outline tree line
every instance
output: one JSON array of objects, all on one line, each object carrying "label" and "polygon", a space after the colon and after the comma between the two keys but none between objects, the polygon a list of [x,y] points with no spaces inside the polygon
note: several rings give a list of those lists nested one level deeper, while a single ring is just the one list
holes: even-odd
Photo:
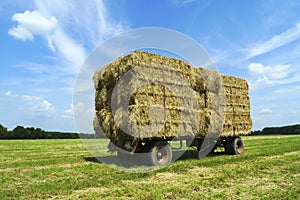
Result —
[{"label": "tree line", "polygon": [[279,135],[296,134],[300,134],[300,124],[296,124],[296,125],[285,126],[279,127],[268,127],[264,128],[261,130],[256,130],[251,132],[251,135]]},{"label": "tree line", "polygon": [[[5,127],[0,124],[0,139],[55,139],[71,139],[86,138],[84,139],[93,138],[105,138],[104,134],[100,135],[91,134],[87,134],[79,133],[81,134],[73,133],[60,132],[46,131],[39,128],[29,127],[18,126],[14,128],[14,129],[10,131]],[[300,134],[300,125],[298,124],[296,125],[287,126],[279,127],[267,127],[261,130],[258,130],[252,131],[250,135],[275,135],[296,134]]]},{"label": "tree line", "polygon": [[[39,128],[29,127],[18,126],[14,128],[14,129],[10,131],[5,127],[0,124],[0,139],[76,139],[80,138],[80,134],[75,133],[57,132],[46,131]],[[84,138],[94,138],[94,134],[85,134]]]}]

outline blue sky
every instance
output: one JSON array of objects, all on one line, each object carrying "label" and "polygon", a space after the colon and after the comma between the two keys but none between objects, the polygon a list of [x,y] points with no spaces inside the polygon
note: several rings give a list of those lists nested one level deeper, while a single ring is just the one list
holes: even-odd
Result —
[{"label": "blue sky", "polygon": [[76,127],[73,119],[72,110],[77,108],[72,102],[74,84],[81,65],[92,50],[103,41],[127,30],[144,27],[159,27],[172,29],[187,35],[197,41],[208,53],[217,66],[220,73],[242,77],[249,81],[251,88],[250,92],[253,123],[253,129],[260,129],[266,126],[275,126],[300,123],[300,67],[300,1],[223,1],[169,0],[141,1],[137,0],[119,1],[70,1],[47,0],[25,1],[17,0],[15,1],[1,1],[0,6],[1,69],[0,78],[0,123],[10,129],[18,125],[39,127],[46,130],[75,131]]}]

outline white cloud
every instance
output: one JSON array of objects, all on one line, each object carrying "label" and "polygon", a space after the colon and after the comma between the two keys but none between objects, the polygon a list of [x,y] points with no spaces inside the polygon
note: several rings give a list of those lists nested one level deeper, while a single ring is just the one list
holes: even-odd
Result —
[{"label": "white cloud", "polygon": [[31,110],[39,112],[50,112],[54,109],[51,103],[42,97],[37,96],[25,95],[21,95],[22,99],[26,102],[26,104],[30,106]]},{"label": "white cloud", "polygon": [[68,109],[64,111],[66,112],[64,113],[69,114],[73,114],[73,111],[70,109]]},{"label": "white cloud", "polygon": [[274,112],[270,109],[266,108],[265,109],[261,109],[259,113],[264,114],[268,114]]},{"label": "white cloud", "polygon": [[33,36],[31,32],[25,28],[21,26],[17,26],[19,27],[14,27],[8,30],[10,31],[8,31],[9,35],[10,35],[16,38],[16,39],[20,39],[24,41],[27,40],[33,40]]},{"label": "white cloud", "polygon": [[[79,43],[74,41],[71,37],[67,35],[63,27],[58,25],[58,20],[52,15],[47,18],[38,10],[31,11],[26,11],[23,13],[15,13],[12,18],[13,20],[18,22],[18,26],[13,28],[9,29],[8,34],[18,39],[24,40],[33,40],[35,35],[39,35],[44,37],[47,41],[48,46],[51,51],[55,53],[58,52],[57,56],[61,58],[61,64],[64,65],[63,71],[70,73],[76,73],[86,57],[85,48]],[[47,16],[47,14],[44,15]]]},{"label": "white cloud", "polygon": [[[271,84],[281,83],[285,82],[287,78],[290,78],[290,75],[292,71],[291,69],[291,65],[280,65],[280,64],[273,66],[264,66],[263,64],[259,63],[250,63],[248,67],[249,74],[253,77],[256,84]],[[256,85],[255,84],[251,84],[254,85]]]},{"label": "white cloud", "polygon": [[50,49],[54,50],[54,52],[57,50],[59,54],[63,59],[63,61],[62,61],[65,66],[66,67],[62,70],[68,73],[76,73],[81,65],[82,65],[86,57],[86,53],[85,50],[82,45],[75,41],[67,35],[62,31],[58,30],[51,36],[48,42],[49,45],[50,43]]},{"label": "white cloud", "polygon": [[47,35],[52,33],[55,29],[57,25],[57,20],[56,18],[52,16],[48,18],[44,17],[38,10],[30,11],[27,10],[23,13],[15,13],[12,18],[12,20],[17,22],[19,24],[15,27],[11,28],[8,32],[9,34],[17,39],[26,40],[32,40],[34,39],[34,35]]},{"label": "white cloud", "polygon": [[11,91],[8,91],[4,94],[7,96],[11,96]]},{"label": "white cloud", "polygon": [[54,111],[54,108],[52,104],[47,100],[42,97],[38,96],[28,95],[24,95],[12,94],[12,92],[11,91],[7,91],[6,94],[7,97],[14,98],[18,100],[20,100],[23,102],[22,106],[23,104],[22,110],[26,111],[27,114],[42,113],[50,113]]},{"label": "white cloud", "polygon": [[75,2],[70,0],[63,1],[55,0],[45,0],[41,1],[34,1],[37,10],[30,11],[26,11],[23,13],[15,13],[12,18],[12,20],[18,22],[17,26],[8,30],[9,35],[21,40],[34,40],[34,36],[39,35],[44,38],[48,47],[54,54],[58,61],[60,66],[59,70],[68,74],[76,74],[86,58],[87,52],[92,49],[102,41],[107,38],[112,36],[124,30],[123,25],[119,22],[115,21],[109,14],[102,0],[92,1],[79,1]]},{"label": "white cloud", "polygon": [[64,111],[64,113],[63,117],[66,118],[72,118],[73,120],[74,116],[73,109],[73,104],[70,104],[70,108]]},{"label": "white cloud", "polygon": [[196,0],[170,0],[173,4],[180,5],[182,5],[194,2]]},{"label": "white cloud", "polygon": [[84,103],[82,102],[78,102],[77,104],[73,105],[72,106],[73,111],[76,113],[80,111],[81,110],[86,110],[85,107]]},{"label": "white cloud", "polygon": [[40,1],[36,0],[35,4],[40,12],[47,16],[54,16],[58,19],[59,23],[60,30],[73,39],[77,41],[83,41],[84,45],[87,46],[91,45],[91,48],[93,48],[105,39],[123,31],[125,29],[121,22],[119,22],[113,19],[102,0],[88,1],[77,1],[75,2],[71,0],[60,1],[58,0],[46,0]]},{"label": "white cloud", "polygon": [[41,75],[44,74],[49,73],[51,70],[49,66],[46,66],[41,64],[29,62],[24,62],[24,63],[16,65],[17,68],[21,68],[21,69],[26,71],[27,72],[28,72]]},{"label": "white cloud", "polygon": [[287,44],[299,38],[300,38],[300,22],[293,27],[280,34],[274,36],[269,40],[252,45],[251,47],[247,49],[247,57],[248,59],[253,57],[258,56],[271,51]]}]

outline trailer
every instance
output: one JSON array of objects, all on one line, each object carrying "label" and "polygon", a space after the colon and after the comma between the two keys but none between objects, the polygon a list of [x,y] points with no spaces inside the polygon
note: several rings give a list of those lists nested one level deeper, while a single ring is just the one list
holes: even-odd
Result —
[{"label": "trailer", "polygon": [[119,159],[127,161],[128,156],[139,154],[146,156],[151,165],[160,166],[169,164],[173,158],[173,150],[170,144],[172,140],[180,143],[179,149],[184,146],[194,147],[205,155],[218,147],[224,147],[225,152],[232,155],[241,155],[244,151],[244,144],[240,136],[250,134],[252,127],[252,121],[250,115],[250,109],[249,88],[246,80],[232,76],[220,75],[215,71],[193,66],[182,60],[139,51],[134,51],[133,53],[120,57],[96,71],[94,76],[95,96],[95,114],[94,126],[96,134],[103,132],[110,140],[109,151],[117,151]]}]

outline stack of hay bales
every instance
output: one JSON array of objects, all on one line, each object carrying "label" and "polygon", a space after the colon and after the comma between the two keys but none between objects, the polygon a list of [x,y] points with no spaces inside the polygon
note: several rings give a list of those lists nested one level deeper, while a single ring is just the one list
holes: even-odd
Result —
[{"label": "stack of hay bales", "polygon": [[223,87],[226,92],[226,105],[225,122],[223,126],[223,130],[221,135],[232,136],[237,135],[241,135],[250,134],[252,127],[252,121],[250,115],[250,103],[249,92],[248,94],[249,89],[247,81],[243,79],[229,76],[222,75],[222,79]]},{"label": "stack of hay bales", "polygon": [[[98,120],[100,126],[106,136],[114,143],[118,146],[122,146],[125,140],[133,140],[133,138],[147,139],[160,138],[170,138],[183,136],[202,137],[212,131],[212,125],[219,126],[223,124],[223,117],[225,113],[220,112],[222,107],[225,112],[225,106],[227,106],[225,123],[221,135],[227,136],[250,133],[251,129],[251,125],[248,89],[247,82],[237,78],[224,76],[220,76],[214,71],[191,67],[188,63],[178,59],[165,57],[155,54],[144,52],[136,51],[131,54],[117,58],[116,60],[106,65],[101,69],[96,71],[94,76],[96,121]],[[227,100],[219,97],[226,94]],[[225,90],[221,88],[224,81]],[[243,118],[247,115],[247,119]]]}]

